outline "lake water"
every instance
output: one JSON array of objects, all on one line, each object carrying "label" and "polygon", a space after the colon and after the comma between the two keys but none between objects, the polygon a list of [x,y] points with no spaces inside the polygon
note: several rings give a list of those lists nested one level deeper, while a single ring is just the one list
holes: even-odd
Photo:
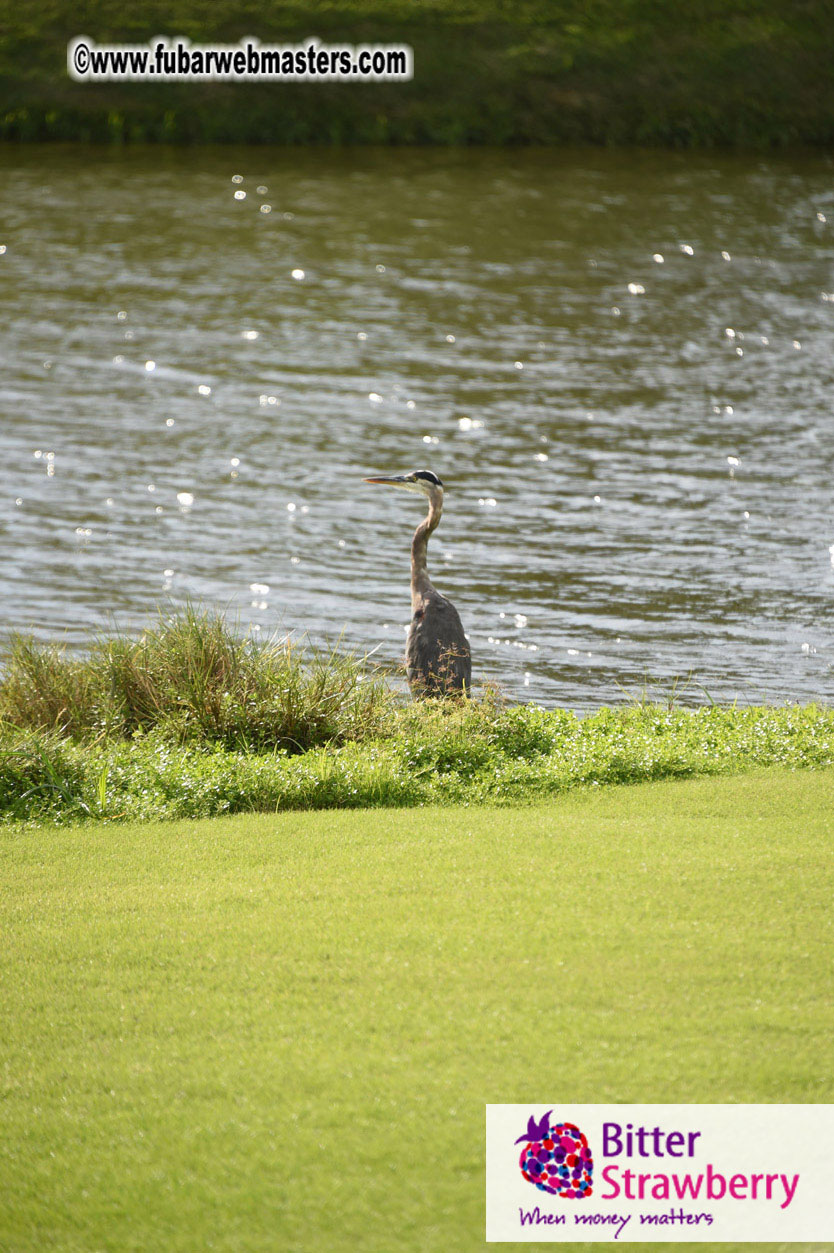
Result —
[{"label": "lake water", "polygon": [[389,662],[401,656],[409,613],[409,540],[422,512],[420,499],[362,483],[364,474],[433,468],[447,484],[445,515],[428,551],[434,583],[456,602],[471,640],[476,677],[498,679],[510,696],[590,708],[648,688],[657,697],[690,677],[686,700],[828,700],[834,693],[832,473],[834,469],[834,182],[830,158],[533,151],[88,150],[41,147],[0,150],[0,540],[0,637],[21,629],[81,645],[93,630],[142,626],[162,607],[190,599],[229,609],[244,628],[338,637]]}]

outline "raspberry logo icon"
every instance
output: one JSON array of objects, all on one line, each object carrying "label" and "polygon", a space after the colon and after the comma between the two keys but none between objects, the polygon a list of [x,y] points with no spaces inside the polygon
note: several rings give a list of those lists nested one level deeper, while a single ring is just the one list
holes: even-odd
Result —
[{"label": "raspberry logo icon", "polygon": [[563,1197],[579,1199],[592,1196],[593,1166],[592,1153],[586,1137],[574,1123],[551,1121],[552,1109],[537,1123],[533,1114],[529,1117],[527,1130],[516,1140],[516,1144],[523,1142],[519,1163],[523,1177],[542,1191]]}]

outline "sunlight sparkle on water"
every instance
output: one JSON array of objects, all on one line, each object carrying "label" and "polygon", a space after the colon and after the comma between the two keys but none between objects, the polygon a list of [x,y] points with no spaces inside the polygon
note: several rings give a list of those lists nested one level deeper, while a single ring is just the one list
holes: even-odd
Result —
[{"label": "sunlight sparkle on water", "polygon": [[[73,648],[110,603],[132,623],[152,613],[152,595],[238,604],[247,629],[245,574],[278,580],[250,587],[255,605],[281,600],[289,629],[346,637],[350,646],[401,645],[397,613],[412,512],[360,496],[359,467],[370,456],[407,470],[409,457],[453,479],[439,446],[456,452],[464,475],[431,551],[466,622],[515,634],[483,648],[493,663],[483,673],[534,699],[584,708],[616,700],[649,666],[664,675],[694,668],[720,699],[832,699],[831,642],[810,633],[834,584],[830,441],[824,439],[826,337],[834,307],[834,278],[824,278],[834,250],[830,171],[799,155],[789,178],[785,158],[717,156],[712,186],[703,179],[708,156],[646,155],[630,174],[599,154],[566,157],[575,180],[529,152],[518,157],[543,203],[529,205],[486,152],[433,176],[433,158],[388,152],[377,173],[297,151],[258,189],[241,170],[231,187],[246,192],[232,230],[225,155],[208,149],[175,179],[135,178],[119,192],[127,166],[78,178],[74,159],[42,157],[27,174],[33,207],[50,188],[48,231],[16,218],[14,264],[37,257],[37,280],[9,292],[4,382],[22,401],[0,427],[9,473],[6,513],[12,544],[4,627],[35,622],[41,635],[68,624]],[[391,629],[380,630],[377,598],[349,596],[336,576],[350,543],[337,527],[351,518],[360,526],[362,577],[373,582]],[[104,203],[148,206],[147,214],[110,215],[105,238],[76,229]],[[605,181],[623,193],[610,220],[581,222]],[[437,201],[416,253],[407,228],[430,184]],[[63,548],[81,578],[30,579],[27,569],[47,570]],[[462,236],[458,210],[488,188],[488,208]],[[373,552],[373,512],[381,509],[397,539]],[[543,653],[539,671],[522,673],[519,645],[533,638]],[[295,280],[268,321],[258,295]],[[162,568],[177,550],[189,560],[164,593]],[[522,602],[535,614],[524,628],[512,607],[496,627],[497,609]],[[562,233],[540,209],[552,199],[559,208]],[[65,237],[56,231],[58,206],[69,205]],[[341,502],[325,483],[347,473]],[[261,492],[279,526],[264,529]],[[475,496],[489,482],[502,496]],[[101,266],[101,244],[118,260]],[[254,391],[271,380],[281,393]],[[600,671],[584,666],[591,648]],[[300,208],[292,222],[285,194]]]}]

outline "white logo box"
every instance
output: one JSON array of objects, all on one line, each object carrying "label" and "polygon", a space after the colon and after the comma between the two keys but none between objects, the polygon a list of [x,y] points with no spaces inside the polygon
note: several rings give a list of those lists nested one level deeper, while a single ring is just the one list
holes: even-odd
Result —
[{"label": "white logo box", "polygon": [[[570,1105],[550,1100],[533,1105],[497,1104],[486,1105],[486,1241],[491,1242],[779,1242],[834,1242],[834,1104],[763,1105]],[[560,1139],[558,1124],[578,1128],[591,1152],[592,1170],[582,1140],[570,1130]],[[532,1182],[524,1177],[520,1164],[522,1153]],[[546,1135],[540,1135],[548,1113]]]}]

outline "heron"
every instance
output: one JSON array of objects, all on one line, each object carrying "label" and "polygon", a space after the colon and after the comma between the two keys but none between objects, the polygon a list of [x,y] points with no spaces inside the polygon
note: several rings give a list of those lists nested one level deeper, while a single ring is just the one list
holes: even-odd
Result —
[{"label": "heron", "polygon": [[420,470],[406,474],[368,477],[364,482],[389,485],[425,496],[428,501],[428,514],[415,530],[411,546],[411,602],[412,616],[408,631],[406,647],[406,670],[412,695],[418,698],[468,692],[471,684],[471,658],[469,645],[458,612],[452,603],[435,589],[427,573],[427,546],[429,538],[439,524],[443,502],[443,482],[431,470]]}]

